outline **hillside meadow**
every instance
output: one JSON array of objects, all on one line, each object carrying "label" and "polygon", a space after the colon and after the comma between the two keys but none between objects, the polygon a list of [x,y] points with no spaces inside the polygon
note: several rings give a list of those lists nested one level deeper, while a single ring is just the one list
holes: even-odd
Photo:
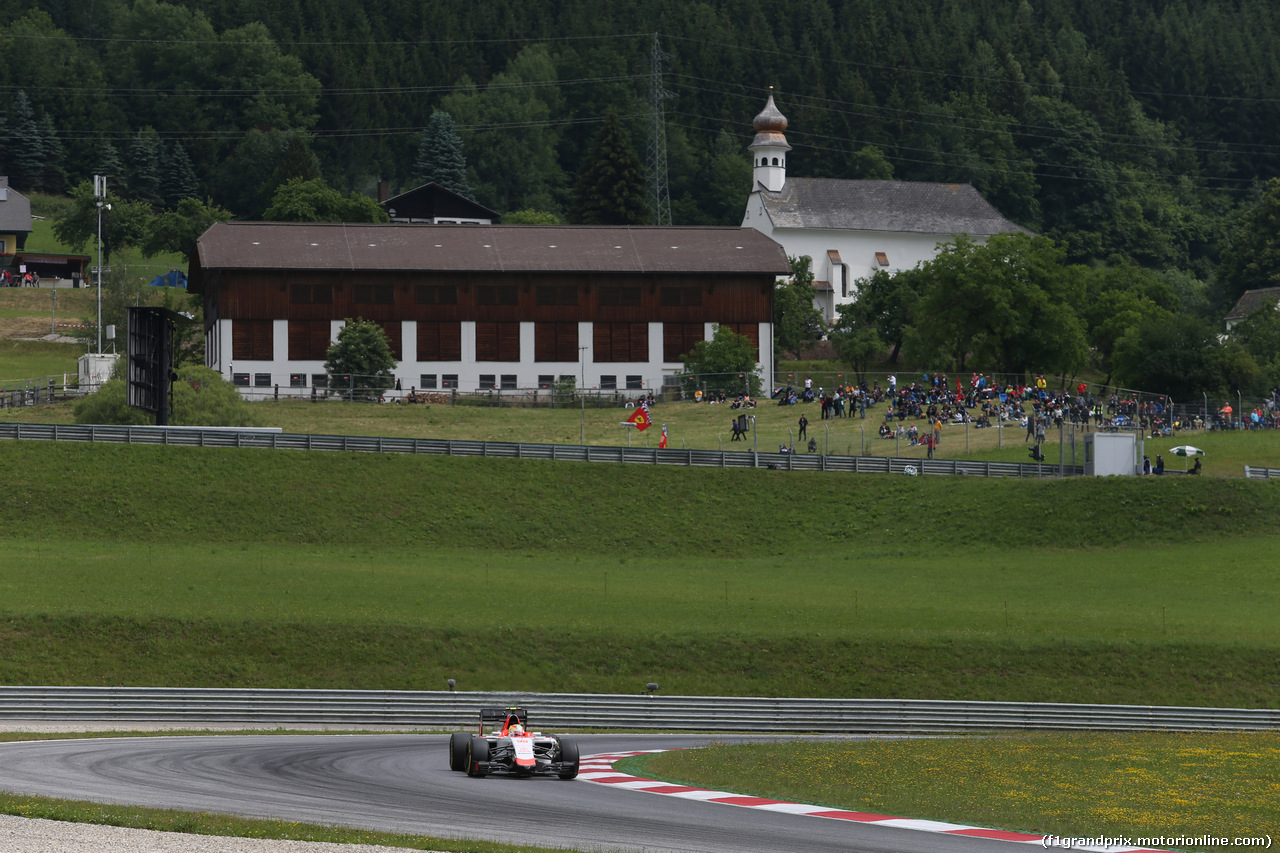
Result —
[{"label": "hillside meadow", "polygon": [[0,507],[8,557],[0,585],[1,682],[434,689],[452,676],[462,688],[628,693],[653,680],[669,693],[949,698],[1274,706],[1280,587],[1270,567],[1280,495],[1274,483],[1213,478],[1035,481],[835,475],[452,458],[2,442],[0,460],[6,483]]}]

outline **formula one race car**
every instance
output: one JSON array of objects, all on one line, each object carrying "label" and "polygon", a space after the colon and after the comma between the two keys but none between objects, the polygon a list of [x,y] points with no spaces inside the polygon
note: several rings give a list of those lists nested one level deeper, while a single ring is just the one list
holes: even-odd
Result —
[{"label": "formula one race car", "polygon": [[[553,775],[568,780],[578,776],[580,755],[578,745],[574,740],[527,730],[527,711],[522,708],[485,708],[480,711],[479,733],[475,735],[463,732],[452,734],[449,747],[450,770],[466,772],[468,776],[481,777],[493,772],[502,772],[518,776]],[[494,724],[489,733],[485,732],[487,724]]]}]

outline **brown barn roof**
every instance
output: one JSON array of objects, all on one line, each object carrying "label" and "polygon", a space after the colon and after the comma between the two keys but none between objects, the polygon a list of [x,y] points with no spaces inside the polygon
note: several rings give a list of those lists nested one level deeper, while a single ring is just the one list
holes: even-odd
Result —
[{"label": "brown barn roof", "polygon": [[500,272],[743,273],[788,274],[791,270],[782,246],[753,229],[734,227],[655,227],[375,224],[311,224],[230,222],[215,224],[199,238],[192,260],[192,289],[200,292],[199,271],[211,269],[496,271]]}]

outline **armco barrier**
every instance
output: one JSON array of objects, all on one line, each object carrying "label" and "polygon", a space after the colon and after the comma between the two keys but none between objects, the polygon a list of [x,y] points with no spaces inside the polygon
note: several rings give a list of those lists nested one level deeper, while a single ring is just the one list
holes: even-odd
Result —
[{"label": "armco barrier", "polygon": [[1280,480],[1280,469],[1251,466],[1243,466],[1246,479],[1270,479]]},{"label": "armco barrier", "polygon": [[336,727],[387,726],[423,729],[464,729],[475,725],[480,706],[525,706],[538,729],[689,730],[693,731],[783,733],[860,732],[911,733],[1020,730],[1280,730],[1280,710],[916,700],[826,699],[415,691],[282,690],[166,688],[0,687],[0,729],[6,720],[186,724],[242,724],[248,727],[315,725]]},{"label": "armco barrier", "polygon": [[0,423],[0,439],[205,447],[442,455],[704,467],[765,468],[769,470],[938,475],[967,475],[987,477],[1047,477],[1083,475],[1083,466],[1002,462],[983,462],[939,459],[925,460],[907,458],[701,450],[634,448],[616,446],[558,445],[396,438],[291,434],[262,430],[238,430],[222,428],[53,425]]}]

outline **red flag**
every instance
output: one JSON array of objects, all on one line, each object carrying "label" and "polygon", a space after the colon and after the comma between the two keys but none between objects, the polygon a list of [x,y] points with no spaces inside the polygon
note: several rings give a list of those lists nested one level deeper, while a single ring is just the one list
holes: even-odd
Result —
[{"label": "red flag", "polygon": [[662,434],[660,440],[658,444],[658,449],[665,449],[667,446],[667,442],[668,438],[667,433],[667,428],[665,424],[662,424]]},{"label": "red flag", "polygon": [[650,426],[651,422],[648,411],[645,407],[641,406],[636,408],[633,414],[626,421],[632,423],[638,431],[642,431],[646,429]]}]

